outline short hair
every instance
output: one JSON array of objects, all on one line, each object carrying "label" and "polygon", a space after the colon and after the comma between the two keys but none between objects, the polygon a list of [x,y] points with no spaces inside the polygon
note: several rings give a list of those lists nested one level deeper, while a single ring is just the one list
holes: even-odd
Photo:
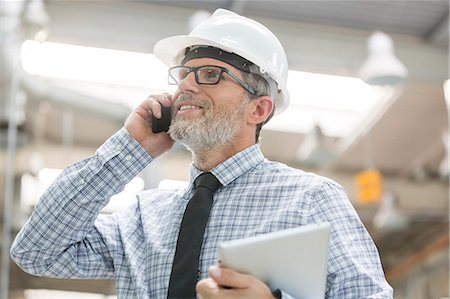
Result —
[{"label": "short hair", "polygon": [[[250,85],[255,90],[255,94],[252,94],[247,91],[247,99],[251,100],[255,99],[261,96],[268,96],[272,97],[272,101],[274,101],[271,90],[270,84],[265,78],[258,74],[241,71],[242,76],[244,81]],[[255,142],[258,143],[259,141],[260,132],[264,124],[266,124],[272,117],[274,115],[275,107],[273,107],[272,111],[265,121],[261,122],[262,123],[257,124],[255,135]]]}]

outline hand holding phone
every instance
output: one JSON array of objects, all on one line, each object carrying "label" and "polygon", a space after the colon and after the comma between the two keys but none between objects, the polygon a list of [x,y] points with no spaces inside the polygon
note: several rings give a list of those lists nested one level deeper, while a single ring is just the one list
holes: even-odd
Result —
[{"label": "hand holding phone", "polygon": [[[151,132],[153,131],[160,131],[162,132],[167,129],[170,124],[171,110],[170,108],[158,107],[162,102],[164,106],[172,106],[172,100],[170,94],[158,94],[156,95],[151,95],[144,100],[130,113],[125,122],[124,126],[131,138],[137,141],[148,153],[153,158],[158,157],[172,148],[175,142],[168,134],[157,134]],[[156,111],[160,109],[163,120],[153,120],[153,114],[157,114]],[[163,123],[166,123],[165,129],[161,127]],[[152,126],[153,121],[158,123]],[[169,119],[168,118],[163,115],[168,115]],[[167,113],[163,113],[165,109]]]},{"label": "hand holding phone", "polygon": [[152,133],[168,132],[171,122],[171,107],[168,107],[161,105],[161,118],[159,119],[155,118],[157,117],[152,117]]}]

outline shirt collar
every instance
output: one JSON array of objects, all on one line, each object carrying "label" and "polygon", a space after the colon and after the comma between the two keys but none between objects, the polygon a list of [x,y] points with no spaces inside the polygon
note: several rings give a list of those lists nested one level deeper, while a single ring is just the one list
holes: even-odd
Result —
[{"label": "shirt collar", "polygon": [[[219,164],[209,171],[216,176],[223,186],[225,186],[246,172],[260,163],[264,161],[264,157],[262,153],[258,144],[255,144],[242,151],[237,153],[228,159]],[[190,171],[190,180],[189,184],[191,187],[194,181],[202,172],[191,163],[189,171]]]}]

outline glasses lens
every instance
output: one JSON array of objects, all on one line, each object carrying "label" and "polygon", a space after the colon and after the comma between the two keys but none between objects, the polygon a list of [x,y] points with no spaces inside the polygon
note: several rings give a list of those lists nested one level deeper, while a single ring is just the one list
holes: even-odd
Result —
[{"label": "glasses lens", "polygon": [[182,66],[177,66],[169,69],[169,84],[177,84],[182,80],[188,75],[190,71],[189,68]]},{"label": "glasses lens", "polygon": [[217,84],[220,80],[222,72],[222,69],[218,67],[212,66],[205,66],[198,68],[197,72],[198,78],[198,83],[201,84]]}]

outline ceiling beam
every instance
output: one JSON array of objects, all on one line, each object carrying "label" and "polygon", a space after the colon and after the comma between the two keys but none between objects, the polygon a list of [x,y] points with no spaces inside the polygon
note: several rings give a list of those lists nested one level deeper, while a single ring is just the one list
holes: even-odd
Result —
[{"label": "ceiling beam", "polygon": [[406,273],[412,269],[416,266],[423,262],[428,258],[436,254],[436,253],[449,247],[449,234],[444,234],[438,239],[432,243],[419,250],[413,254],[398,262],[397,266],[391,269],[386,273],[386,277],[388,281],[393,281],[401,277],[404,277]]},{"label": "ceiling beam", "polygon": [[425,151],[421,152],[409,165],[405,165],[403,169],[399,171],[398,176],[402,177],[406,177],[412,174],[414,174],[419,170],[424,169],[429,162],[437,157],[441,154],[443,146],[443,142],[441,138],[439,138],[432,143],[428,145]]},{"label": "ceiling beam", "polygon": [[449,17],[449,11],[447,10],[448,11],[444,12],[442,17],[436,25],[425,35],[425,39],[431,43],[431,44],[447,48],[449,47],[449,34],[450,30]]},{"label": "ceiling beam", "polygon": [[51,85],[45,79],[39,80],[39,78],[34,77],[22,72],[21,81],[22,88],[30,94],[32,99],[46,100],[63,107],[73,109],[82,113],[86,113],[118,123],[122,123],[132,110],[123,104],[110,102],[101,98],[92,96],[69,90],[69,89]]}]

